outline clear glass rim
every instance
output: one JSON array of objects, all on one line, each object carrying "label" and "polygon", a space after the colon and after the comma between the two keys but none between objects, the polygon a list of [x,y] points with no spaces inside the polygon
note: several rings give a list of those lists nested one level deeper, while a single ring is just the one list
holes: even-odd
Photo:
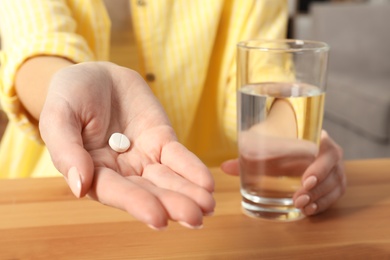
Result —
[{"label": "clear glass rim", "polygon": [[[281,51],[286,52],[293,52],[316,51],[328,51],[330,48],[328,44],[324,42],[311,40],[291,39],[278,39],[274,40],[266,39],[254,39],[250,40],[241,41],[237,43],[237,47],[240,48],[250,50],[255,50],[271,52],[275,51],[276,53]],[[273,47],[266,47],[271,43],[288,44],[289,48]],[[293,48],[292,44],[296,44]]]}]

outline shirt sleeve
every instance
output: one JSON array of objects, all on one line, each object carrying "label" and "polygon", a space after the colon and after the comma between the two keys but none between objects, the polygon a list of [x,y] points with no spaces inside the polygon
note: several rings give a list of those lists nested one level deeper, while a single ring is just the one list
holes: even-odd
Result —
[{"label": "shirt sleeve", "polygon": [[[102,39],[93,38],[91,35],[81,35],[82,32],[88,33],[88,26],[94,22],[91,19],[83,24],[78,23],[81,18],[88,17],[88,13],[93,14],[93,8],[100,10],[104,10],[101,1],[86,0],[81,2],[80,6],[72,5],[73,1],[28,0],[0,0],[0,19],[1,45],[2,49],[0,55],[0,92],[2,108],[6,111],[10,120],[17,123],[22,129],[35,139],[39,140],[39,132],[36,126],[30,122],[26,112],[16,94],[15,85],[15,77],[17,72],[20,67],[26,60],[35,56],[45,55],[58,56],[66,58],[76,63],[94,60],[97,56],[97,48]],[[100,19],[104,21],[109,20],[104,12]],[[82,10],[87,10],[86,14],[82,15]],[[107,44],[104,49],[109,49]],[[101,33],[107,35],[107,31]],[[95,36],[100,34],[96,31]],[[107,29],[107,26],[102,29]],[[88,4],[89,6],[82,5]]]}]

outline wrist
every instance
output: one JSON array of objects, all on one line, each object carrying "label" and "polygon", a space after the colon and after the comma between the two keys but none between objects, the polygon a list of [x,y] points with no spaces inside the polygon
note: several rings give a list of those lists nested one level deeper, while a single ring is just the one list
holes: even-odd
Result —
[{"label": "wrist", "polygon": [[38,120],[47,94],[49,84],[53,75],[62,68],[72,65],[73,63],[65,58],[52,56],[38,56],[30,59],[23,63],[16,75],[16,80],[15,85],[17,94],[24,107],[26,110],[34,120]]}]

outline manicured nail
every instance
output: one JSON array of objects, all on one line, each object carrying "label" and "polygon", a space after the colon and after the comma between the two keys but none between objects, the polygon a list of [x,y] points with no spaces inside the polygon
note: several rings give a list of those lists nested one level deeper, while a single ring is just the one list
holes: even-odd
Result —
[{"label": "manicured nail", "polygon": [[183,226],[187,228],[194,229],[199,229],[203,228],[203,225],[202,224],[198,226],[194,226],[187,223],[188,222],[179,221],[178,223]]},{"label": "manicured nail", "polygon": [[312,203],[305,208],[305,212],[307,212],[307,214],[311,215],[315,213],[317,211],[318,207],[316,203]]},{"label": "manicured nail", "polygon": [[308,177],[304,182],[303,185],[306,190],[310,190],[311,189],[316,185],[318,181],[317,177],[313,176]]},{"label": "manicured nail", "polygon": [[309,202],[310,201],[310,197],[309,196],[305,194],[306,195],[302,195],[297,198],[295,202],[295,206],[298,208],[302,208],[306,206]]},{"label": "manicured nail", "polygon": [[147,226],[152,229],[157,231],[161,231],[166,229],[167,227],[166,226],[160,227],[159,228],[154,226],[150,224],[147,225]]},{"label": "manicured nail", "polygon": [[82,185],[81,181],[81,177],[76,167],[72,167],[68,172],[67,179],[68,179],[68,183],[74,195],[78,198],[80,198],[81,194],[81,189]]}]

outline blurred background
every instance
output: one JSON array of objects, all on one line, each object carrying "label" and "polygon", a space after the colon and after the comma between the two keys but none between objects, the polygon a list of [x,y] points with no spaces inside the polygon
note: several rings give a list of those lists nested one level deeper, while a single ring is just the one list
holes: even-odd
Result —
[{"label": "blurred background", "polygon": [[[353,159],[390,157],[390,27],[390,0],[287,0],[289,7],[289,24],[288,37],[306,40],[318,40],[327,42],[331,47],[325,110],[324,127],[330,134],[344,149],[344,155],[346,159]],[[134,39],[131,27],[131,11],[128,0],[104,0],[112,21],[111,50],[111,60],[120,65],[136,69],[138,64]],[[0,107],[0,139],[8,120]]]},{"label": "blurred background", "polygon": [[338,143],[343,147],[346,159],[390,157],[390,28],[390,0],[354,0],[344,1],[326,0],[306,1],[290,0],[289,37],[303,39],[326,41],[330,46],[330,56],[328,69],[327,88],[324,122],[323,126]]}]

